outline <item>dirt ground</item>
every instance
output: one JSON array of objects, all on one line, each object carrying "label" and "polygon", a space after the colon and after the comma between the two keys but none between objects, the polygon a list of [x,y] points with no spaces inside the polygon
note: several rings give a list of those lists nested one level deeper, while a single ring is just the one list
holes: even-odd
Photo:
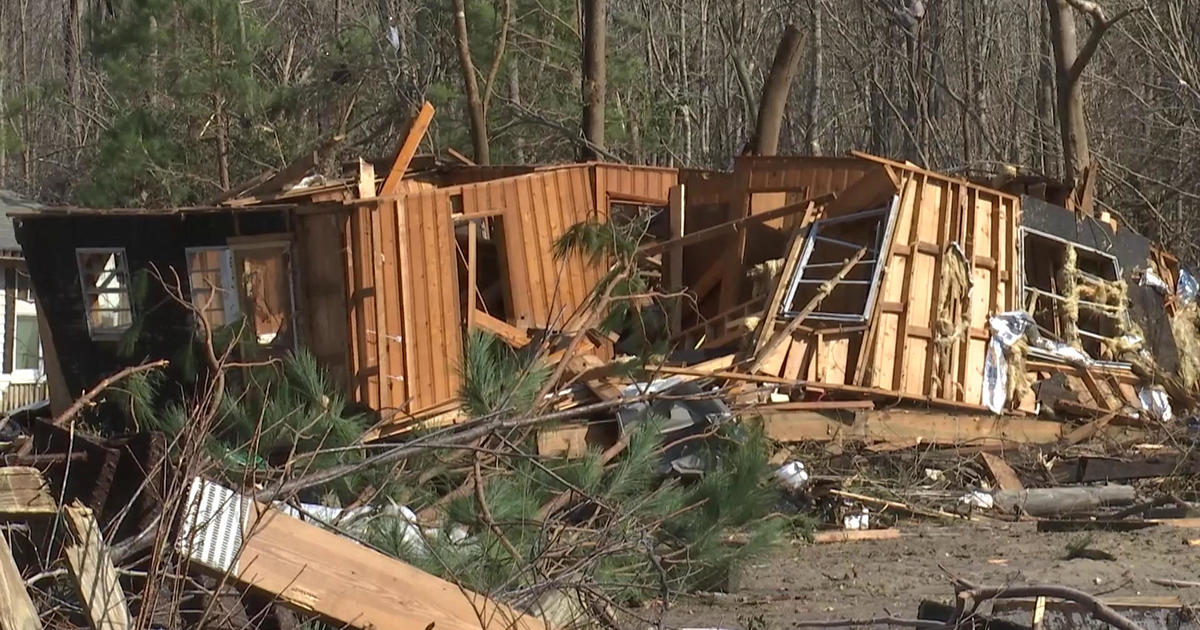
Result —
[{"label": "dirt ground", "polygon": [[733,594],[691,596],[677,601],[667,615],[668,628],[715,628],[745,630],[750,626],[778,630],[792,627],[797,620],[860,619],[887,615],[915,618],[921,599],[949,602],[954,594],[944,570],[982,585],[1050,583],[1076,587],[1111,599],[1135,596],[1176,596],[1185,604],[1200,603],[1200,588],[1173,588],[1150,583],[1150,578],[1200,581],[1200,546],[1188,546],[1186,540],[1200,538],[1200,531],[1161,527],[1132,532],[1095,532],[1089,547],[1111,553],[1117,560],[1065,559],[1068,545],[1082,536],[1078,533],[1037,533],[1029,523],[981,523],[946,526],[902,522],[902,539],[797,546],[778,552],[778,558],[748,566]]}]

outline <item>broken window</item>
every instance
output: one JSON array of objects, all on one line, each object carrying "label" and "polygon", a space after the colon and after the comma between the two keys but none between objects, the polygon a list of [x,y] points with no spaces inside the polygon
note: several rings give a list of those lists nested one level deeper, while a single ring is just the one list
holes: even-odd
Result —
[{"label": "broken window", "polygon": [[132,320],[132,310],[129,289],[129,278],[125,252],[123,249],[78,249],[76,253],[80,279],[83,292],[85,313],[91,336],[97,338],[118,336],[130,327]]},{"label": "broken window", "polygon": [[1042,335],[1084,351],[1094,359],[1114,359],[1116,343],[1126,332],[1127,311],[1125,304],[1127,293],[1116,258],[1106,253],[1029,228],[1022,228],[1022,244],[1025,308],[1033,317]]},{"label": "broken window", "polygon": [[233,323],[240,315],[238,296],[233,275],[232,251],[226,247],[198,247],[186,249],[188,272],[192,303],[202,314],[211,326],[218,327]]},{"label": "broken window", "polygon": [[230,239],[241,298],[241,312],[245,314],[249,332],[260,346],[273,350],[290,350],[294,345],[293,305],[290,266],[290,247],[287,241],[251,239]]},{"label": "broken window", "polygon": [[821,286],[836,275],[846,262],[861,248],[867,248],[864,255],[807,318],[845,323],[865,323],[877,293],[882,267],[878,262],[886,254],[885,249],[890,237],[892,210],[889,206],[844,216],[814,221],[807,229],[800,258],[781,306],[781,315],[788,318],[795,317],[818,292]]}]

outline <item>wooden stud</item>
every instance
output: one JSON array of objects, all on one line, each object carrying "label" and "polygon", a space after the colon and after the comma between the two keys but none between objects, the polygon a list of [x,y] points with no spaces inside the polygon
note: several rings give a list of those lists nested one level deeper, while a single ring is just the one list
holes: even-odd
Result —
[{"label": "wooden stud", "polygon": [[492,333],[505,343],[515,348],[522,348],[528,345],[532,341],[528,334],[516,327],[485,312],[474,309],[473,318],[473,327]]},{"label": "wooden stud", "polygon": [[474,221],[470,221],[467,226],[468,236],[467,267],[467,298],[465,306],[466,314],[466,329],[470,332],[474,327],[475,314],[479,306],[479,296],[477,284],[477,242],[478,224]]},{"label": "wooden stud", "polygon": [[411,122],[409,130],[399,148],[382,187],[380,191],[380,196],[391,196],[396,194],[399,189],[400,183],[418,149],[428,127],[434,115],[434,107],[427,100],[422,106],[417,115]]},{"label": "wooden stud", "polygon": [[376,180],[374,166],[372,163],[365,161],[360,158],[358,161],[358,179],[357,186],[358,194],[360,199],[366,199],[375,197],[376,187]]},{"label": "wooden stud", "polygon": [[[676,243],[671,247],[669,264],[667,289],[670,293],[679,294],[683,291],[684,246],[678,242],[685,235],[685,210],[686,202],[684,185],[680,184],[671,188],[669,195],[669,205],[671,237]],[[683,298],[679,295],[671,300],[669,319],[669,330],[678,331],[682,328]]]},{"label": "wooden stud", "polygon": [[90,509],[78,503],[64,508],[63,515],[73,540],[64,550],[68,563],[68,568],[74,579],[86,615],[95,630],[122,630],[130,627],[130,617],[122,589],[117,578],[116,570],[108,554],[98,523]]},{"label": "wooden stud", "polygon": [[38,613],[32,601],[5,537],[0,534],[0,630],[41,630],[42,626]]}]

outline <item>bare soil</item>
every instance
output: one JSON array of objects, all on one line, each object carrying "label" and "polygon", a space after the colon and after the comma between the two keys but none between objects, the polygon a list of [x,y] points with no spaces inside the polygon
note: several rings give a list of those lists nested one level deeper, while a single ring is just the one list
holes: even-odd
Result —
[{"label": "bare soil", "polygon": [[1200,581],[1200,546],[1189,546],[1186,540],[1200,538],[1200,530],[1160,527],[1132,532],[1093,532],[1089,547],[1111,553],[1117,560],[1065,559],[1068,546],[1084,534],[1076,533],[1037,533],[1031,523],[977,523],[948,526],[911,523],[899,525],[904,534],[901,539],[813,545],[795,545],[779,551],[774,557],[745,568],[730,594],[688,596],[674,603],[667,615],[667,627],[745,629],[751,625],[775,630],[791,627],[798,620],[861,619],[888,615],[915,618],[921,599],[949,602],[954,594],[947,573],[987,585],[1047,583],[1067,585],[1109,598],[1144,596],[1177,596],[1185,605],[1200,602],[1200,588],[1173,588],[1150,583],[1151,578]]}]

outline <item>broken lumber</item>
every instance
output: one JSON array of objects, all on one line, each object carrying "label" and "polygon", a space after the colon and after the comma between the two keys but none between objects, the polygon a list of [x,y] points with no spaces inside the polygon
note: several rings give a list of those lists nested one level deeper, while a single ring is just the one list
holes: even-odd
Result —
[{"label": "broken lumber", "polygon": [[0,518],[9,519],[21,519],[33,516],[53,516],[59,511],[47,488],[47,482],[38,470],[30,467],[10,466],[0,468]]},{"label": "broken lumber", "polygon": [[226,574],[239,584],[262,590],[294,608],[318,615],[340,626],[359,628],[436,628],[440,630],[547,630],[544,623],[482,595],[458,586],[346,538],[263,505],[218,484],[195,478],[191,484],[187,508],[176,547],[196,564],[217,575]]},{"label": "broken lumber", "polygon": [[993,479],[996,484],[996,488],[1002,491],[1020,491],[1025,488],[1015,472],[1007,463],[1003,458],[986,452],[981,452],[980,456]]},{"label": "broken lumber", "polygon": [[69,571],[74,579],[85,613],[95,630],[123,630],[130,627],[130,617],[122,589],[118,581],[116,570],[108,553],[97,522],[91,510],[78,502],[64,508],[63,513],[72,541],[64,549]]},{"label": "broken lumber", "polygon": [[527,346],[531,341],[529,335],[512,325],[480,310],[474,309],[472,320],[473,326],[480,329],[493,334],[506,344],[517,349]]},{"label": "broken lumber", "polygon": [[779,442],[831,441],[838,440],[859,442],[918,443],[952,446],[964,445],[1051,444],[1058,440],[1063,426],[1057,422],[1011,417],[984,415],[973,415],[939,412],[866,410],[857,412],[853,424],[846,424],[812,411],[778,412],[763,410],[757,413],[761,416],[767,437]]},{"label": "broken lumber", "polygon": [[434,114],[434,107],[427,100],[412,121],[404,140],[401,144],[379,192],[379,196],[391,196],[398,192],[401,181],[417,151]]},{"label": "broken lumber", "polygon": [[1037,524],[1037,532],[1096,531],[1133,531],[1160,526],[1184,529],[1200,528],[1200,518],[1156,519],[1115,519],[1107,518],[1099,519],[1076,518],[1072,519],[1047,519],[1039,520]]},{"label": "broken lumber", "polygon": [[994,493],[993,497],[997,509],[1012,513],[1018,510],[1034,517],[1091,513],[1102,507],[1128,505],[1136,502],[1136,490],[1131,486],[1112,485],[1114,486],[1084,487],[1043,488],[1028,489],[1019,491],[1002,491]]},{"label": "broken lumber", "polygon": [[41,630],[42,626],[36,609],[29,595],[19,569],[16,564],[5,536],[0,536],[0,630]]},{"label": "broken lumber", "polygon": [[917,507],[898,502],[840,490],[830,489],[829,493],[835,496],[889,508],[917,516],[956,520],[979,520],[978,518],[955,514],[939,510],[935,510]]}]

